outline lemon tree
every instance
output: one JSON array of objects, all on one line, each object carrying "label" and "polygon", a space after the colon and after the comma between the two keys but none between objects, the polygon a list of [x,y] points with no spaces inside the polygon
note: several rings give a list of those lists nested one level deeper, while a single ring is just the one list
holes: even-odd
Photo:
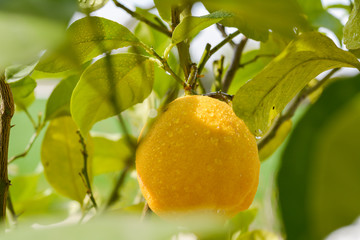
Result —
[{"label": "lemon tree", "polygon": [[[66,238],[96,239],[114,237],[128,239],[317,239],[326,237],[338,228],[352,223],[360,214],[358,206],[359,196],[356,143],[358,102],[359,40],[359,1],[295,0],[167,0],[128,1],[114,0],[13,1],[1,0],[0,8],[0,220],[5,239],[48,239],[48,235]],[[45,227],[51,224],[60,227],[47,231],[33,231],[22,226]]]}]

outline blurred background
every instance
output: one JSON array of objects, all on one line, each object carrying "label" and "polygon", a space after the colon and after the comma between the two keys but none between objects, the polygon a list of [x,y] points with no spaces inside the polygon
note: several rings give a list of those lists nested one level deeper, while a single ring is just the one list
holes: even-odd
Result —
[{"label": "blurred background", "polygon": [[[360,156],[359,152],[360,120],[360,77],[356,76],[359,71],[352,69],[343,69],[335,74],[338,79],[328,87],[318,101],[310,106],[305,104],[299,108],[293,120],[291,133],[284,142],[261,166],[261,175],[259,187],[253,206],[257,213],[252,229],[264,229],[280,234],[287,228],[289,236],[298,236],[310,234],[315,239],[320,239],[326,236],[331,240],[338,239],[360,239],[360,223],[355,221],[360,214]],[[65,217],[72,211],[76,211],[76,205],[69,207],[67,200],[53,192],[44,177],[40,160],[40,152],[42,140],[45,131],[42,132],[27,156],[9,165],[9,171],[14,191],[11,192],[17,208],[26,216],[41,212],[48,214],[55,213]],[[13,156],[24,151],[34,131],[26,112],[17,111],[12,122],[15,126],[11,131],[9,156]],[[153,113],[156,107],[154,103],[155,96],[151,95],[148,100],[123,113],[125,119],[133,119],[126,123],[134,136],[138,135],[149,113]],[[35,100],[27,111],[35,120],[40,113],[44,113],[47,99],[60,80],[43,78],[37,82],[35,90]],[[199,61],[206,43],[215,45],[224,38],[215,26],[211,26],[200,33],[192,42],[190,50],[193,62]],[[133,31],[139,22],[109,1],[103,8],[92,13],[92,15],[107,18],[120,23]],[[117,205],[124,207],[130,206],[140,198],[135,174],[131,174],[127,177],[122,200]],[[322,0],[323,7],[344,25],[348,21],[349,11],[340,7],[326,7],[338,5],[349,5],[349,0]],[[116,172],[95,176],[94,182],[95,191],[104,196],[109,195]],[[111,134],[115,137],[121,133],[116,119],[111,118],[95,124],[93,134]],[[233,49],[227,44],[223,50],[215,54],[207,64],[207,68],[212,70],[212,60],[225,56],[225,66],[231,61]],[[153,6],[152,0],[129,0],[124,4],[131,9],[142,8],[147,9]],[[248,67],[254,70],[240,69],[237,77],[244,82],[254,77],[257,67]],[[337,46],[345,49],[334,32],[321,26],[320,31],[329,36]],[[198,16],[209,14],[201,4],[196,4],[193,9],[193,15]],[[259,48],[260,43],[252,40],[246,46],[245,53]],[[211,71],[206,71],[204,79],[206,89],[210,88]],[[86,15],[77,12],[72,18],[72,22]],[[334,232],[332,231],[348,225],[352,226]],[[290,224],[284,226],[281,219]],[[319,78],[323,77],[327,73],[322,73]],[[235,30],[228,28],[229,33]],[[233,40],[239,41],[240,36]],[[157,10],[151,10],[155,15]],[[346,233],[351,237],[345,238]]]}]

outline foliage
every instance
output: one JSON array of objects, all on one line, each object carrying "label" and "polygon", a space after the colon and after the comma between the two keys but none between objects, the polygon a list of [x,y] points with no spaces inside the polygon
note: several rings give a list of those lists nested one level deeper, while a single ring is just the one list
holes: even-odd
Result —
[{"label": "foliage", "polygon": [[[360,213],[358,204],[360,196],[358,182],[359,155],[356,146],[359,133],[359,76],[346,78],[341,75],[359,71],[359,0],[324,7],[321,0],[198,0],[154,0],[150,8],[131,8],[129,2],[113,0],[45,0],[39,1],[17,0],[1,0],[0,7],[0,79],[10,86],[16,109],[11,128],[9,164],[0,164],[0,179],[8,171],[11,182],[7,204],[7,228],[15,230],[1,239],[46,239],[50,237],[95,239],[115,236],[126,239],[168,239],[177,235],[188,234],[199,239],[275,239],[286,236],[290,239],[322,239],[336,229],[352,222]],[[225,223],[201,218],[186,224],[164,222],[148,211],[136,180],[135,157],[138,139],[144,137],[157,116],[167,108],[167,104],[183,94],[204,94],[230,103],[237,116],[243,119],[256,138],[262,163],[259,189],[251,209],[240,213]],[[64,220],[72,226],[38,231],[24,227],[38,221],[44,225],[60,222]],[[131,16],[131,22],[113,21],[104,13],[109,7]],[[40,99],[37,95],[49,81],[54,88],[46,99]],[[334,7],[346,13],[348,20],[345,25],[333,13]],[[222,37],[215,45],[209,43],[215,31],[219,31]],[[206,13],[199,16],[192,14],[199,9]],[[7,190],[0,184],[0,194]],[[82,225],[71,224],[74,219]],[[46,216],[34,220],[39,215]]]}]

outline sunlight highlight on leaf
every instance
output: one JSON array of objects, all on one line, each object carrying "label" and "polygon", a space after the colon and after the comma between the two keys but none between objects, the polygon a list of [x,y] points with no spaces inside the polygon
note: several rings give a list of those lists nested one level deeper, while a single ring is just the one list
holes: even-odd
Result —
[{"label": "sunlight highlight on leaf", "polygon": [[234,111],[239,117],[245,121],[247,125],[254,135],[261,136],[267,132],[273,121],[278,115],[298,92],[305,87],[307,83],[321,73],[327,70],[340,67],[354,67],[360,69],[360,62],[350,53],[340,49],[327,37],[317,32],[304,33],[290,43],[286,49],[263,69],[258,75],[241,87],[234,97],[233,104]]},{"label": "sunlight highlight on leaf", "polygon": [[[88,189],[87,188],[81,173],[84,165],[84,159],[81,151],[82,147],[79,141],[79,136],[76,132],[78,128],[71,117],[66,116],[52,120],[45,134],[41,149],[41,161],[44,168],[44,173],[48,182],[57,192],[67,197],[77,201],[82,205],[83,201]],[[93,146],[91,137],[88,135],[86,139],[88,158],[88,171],[90,182],[92,178],[92,166]]]},{"label": "sunlight highlight on leaf", "polygon": [[[85,70],[81,77],[79,82],[74,90],[71,101],[71,112],[74,119],[84,135],[90,130],[94,123],[118,114],[137,103],[142,102],[150,93],[152,89],[154,79],[154,64],[145,56],[134,54],[118,54],[110,56],[111,67],[110,65],[105,57],[97,61]],[[109,66],[113,75],[109,77]]]}]

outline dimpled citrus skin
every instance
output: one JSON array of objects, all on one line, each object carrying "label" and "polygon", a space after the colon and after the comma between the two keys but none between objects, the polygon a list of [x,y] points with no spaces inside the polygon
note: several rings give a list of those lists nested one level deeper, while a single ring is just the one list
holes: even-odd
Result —
[{"label": "dimpled citrus skin", "polygon": [[167,109],[160,115],[151,128],[145,138],[141,141],[136,153],[136,167],[141,190],[151,209],[160,216],[173,216],[200,213],[212,214],[230,217],[243,210],[248,209],[254,198],[258,186],[260,165],[255,138],[250,132],[243,121],[236,116],[229,105],[216,99],[204,96],[186,96],[177,99],[168,105]]}]

